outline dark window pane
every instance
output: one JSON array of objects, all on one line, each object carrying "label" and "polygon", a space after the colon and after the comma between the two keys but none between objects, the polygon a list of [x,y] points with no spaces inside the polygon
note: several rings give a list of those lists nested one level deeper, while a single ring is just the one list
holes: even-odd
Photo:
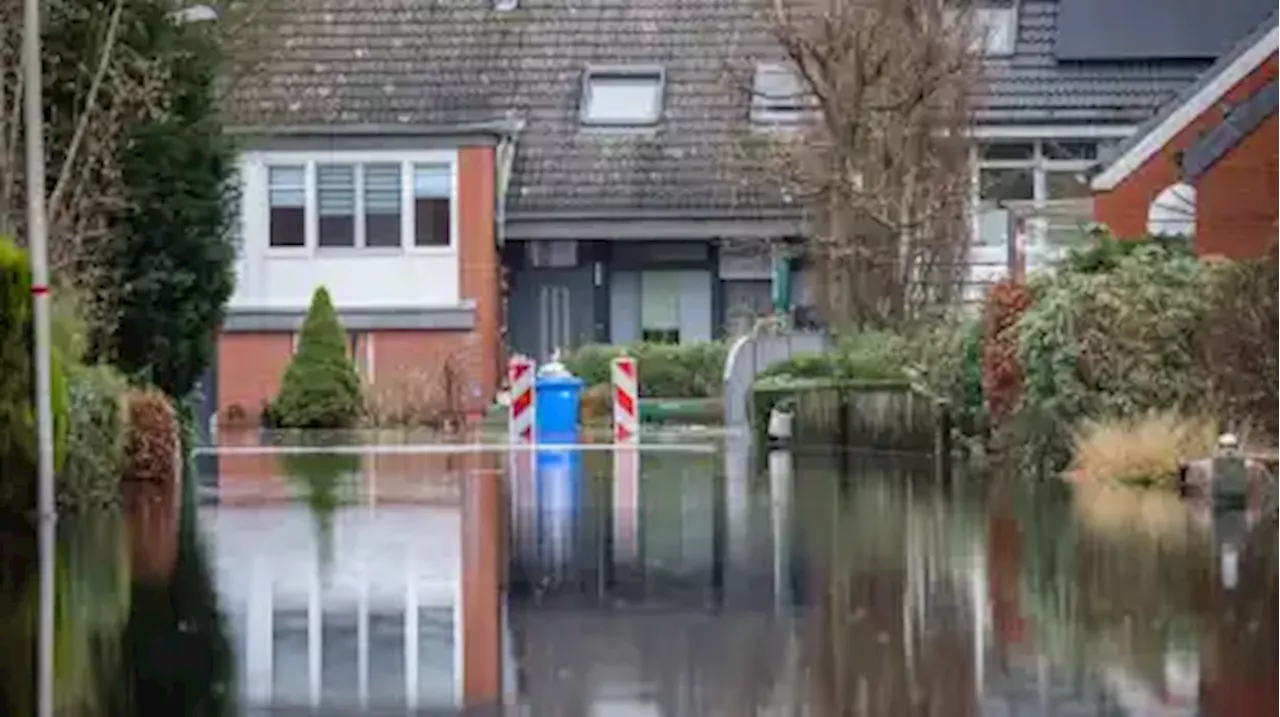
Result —
[{"label": "dark window pane", "polygon": [[981,158],[985,160],[1011,161],[1030,160],[1034,157],[1034,144],[1027,142],[994,142],[981,144]]},{"label": "dark window pane", "polygon": [[1084,140],[1044,140],[1043,145],[1043,154],[1046,159],[1055,160],[1095,160],[1098,155],[1098,147],[1097,142]]},{"label": "dark window pane", "polygon": [[448,199],[419,198],[415,200],[415,245],[420,247],[435,246],[450,246],[450,203]]},{"label": "dark window pane", "polygon": [[274,247],[301,247],[305,245],[305,210],[301,208],[280,208],[272,207],[270,213],[270,245]]},{"label": "dark window pane", "polygon": [[1029,168],[1013,168],[1009,169],[982,169],[980,173],[980,198],[984,200],[1029,200],[1034,198],[1034,185],[1033,170]]},{"label": "dark window pane", "polygon": [[450,208],[452,191],[452,181],[451,168],[447,165],[415,165],[414,171],[415,246],[448,246],[450,242]]},{"label": "dark window pane", "polygon": [[401,247],[401,164],[371,164],[364,167],[365,245],[371,247]]},{"label": "dark window pane", "polygon": [[347,247],[354,246],[355,175],[353,165],[319,165],[316,170],[319,222],[318,245],[324,247]]},{"label": "dark window pane", "polygon": [[646,343],[671,344],[679,344],[679,329],[642,329],[642,340]]},{"label": "dark window pane", "polygon": [[301,247],[305,245],[305,168],[301,166],[273,166],[268,168],[269,220],[269,244],[274,247]]}]

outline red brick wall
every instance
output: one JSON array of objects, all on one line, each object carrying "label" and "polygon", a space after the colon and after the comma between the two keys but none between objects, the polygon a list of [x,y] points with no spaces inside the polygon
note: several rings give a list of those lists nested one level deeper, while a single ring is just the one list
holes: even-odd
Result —
[{"label": "red brick wall", "polygon": [[490,401],[502,374],[500,367],[503,361],[499,331],[500,311],[499,280],[499,261],[494,230],[495,181],[494,149],[490,147],[471,147],[460,150],[458,167],[459,195],[459,212],[462,234],[459,258],[461,295],[465,299],[472,299],[476,305],[476,323],[474,329],[476,335],[477,379],[485,391],[485,401]]},{"label": "red brick wall", "polygon": [[[472,331],[373,331],[373,384],[391,390],[440,369],[450,357],[462,372],[468,409],[481,408],[490,404],[499,382],[502,357],[499,332],[498,256],[494,231],[495,176],[493,147],[465,147],[458,149],[458,251],[460,298],[475,303],[475,325]],[[282,376],[292,354],[293,337],[289,332],[222,334],[218,346],[218,406],[220,421],[227,422],[228,410],[256,423],[262,406],[276,396]],[[357,341],[355,360],[363,375],[369,376],[367,334],[362,334]],[[472,387],[480,388],[479,396],[473,394]]]},{"label": "red brick wall", "polygon": [[[1235,258],[1263,255],[1276,240],[1277,198],[1277,124],[1274,114],[1248,138],[1212,167],[1197,183],[1197,213],[1196,250],[1202,254],[1221,254]],[[1223,118],[1223,103],[1240,102],[1277,76],[1277,58],[1274,54],[1269,60],[1227,92],[1222,99],[1174,137],[1160,152],[1150,158],[1113,189],[1095,194],[1094,219],[1107,225],[1118,237],[1136,237],[1145,234],[1149,207],[1160,191],[1182,179],[1177,154]]]},{"label": "red brick wall", "polygon": [[219,336],[217,351],[217,401],[219,422],[258,421],[262,407],[277,394],[283,374],[293,353],[293,336],[289,333],[224,333]]}]

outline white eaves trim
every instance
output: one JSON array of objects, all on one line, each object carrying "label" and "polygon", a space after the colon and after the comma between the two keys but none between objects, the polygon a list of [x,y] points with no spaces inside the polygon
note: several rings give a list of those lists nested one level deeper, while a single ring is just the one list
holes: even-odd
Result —
[{"label": "white eaves trim", "polygon": [[1161,122],[1153,127],[1137,142],[1130,147],[1093,179],[1091,186],[1094,191],[1105,191],[1113,189],[1169,143],[1183,130],[1209,109],[1227,92],[1265,62],[1277,49],[1280,38],[1280,27],[1273,27],[1183,102]]},{"label": "white eaves trim", "polygon": [[1025,140],[1048,139],[1121,139],[1129,137],[1138,129],[1135,125],[977,125],[970,129],[969,136],[978,139]]}]

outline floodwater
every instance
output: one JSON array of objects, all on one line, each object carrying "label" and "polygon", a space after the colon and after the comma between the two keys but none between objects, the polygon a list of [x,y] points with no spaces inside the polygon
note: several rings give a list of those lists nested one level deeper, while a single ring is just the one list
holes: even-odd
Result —
[{"label": "floodwater", "polygon": [[[179,492],[131,485],[124,511],[62,520],[58,528],[57,694],[64,715],[448,714],[465,704],[518,714],[567,716],[922,715],[1274,715],[1277,711],[1277,538],[1274,514],[1213,514],[1164,495],[1150,500],[955,470],[950,483],[940,483],[931,460],[896,455],[755,452],[746,443],[701,440],[698,450],[503,455],[471,449],[318,456],[242,452],[205,459]],[[0,595],[0,714],[33,714],[36,593],[35,534],[5,530]]]}]

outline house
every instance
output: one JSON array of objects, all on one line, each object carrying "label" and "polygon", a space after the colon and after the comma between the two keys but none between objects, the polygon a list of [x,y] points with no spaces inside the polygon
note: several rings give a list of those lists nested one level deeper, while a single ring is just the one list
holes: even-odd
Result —
[{"label": "house", "polygon": [[1277,243],[1277,50],[1280,34],[1274,14],[1265,20],[1118,148],[1115,156],[1093,180],[1095,218],[1121,237],[1168,233],[1192,234],[1196,253],[1241,259],[1265,256]]},{"label": "house", "polygon": [[[990,27],[983,83],[976,101],[973,158],[975,244],[971,252],[975,294],[981,294],[981,284],[1020,269],[1035,269],[1054,259],[1095,217],[1091,179],[1099,163],[1130,141],[1160,108],[1197,80],[1225,53],[1275,10],[1265,0],[1236,0],[1210,5],[1192,0],[1016,0],[986,5],[978,14]],[[1098,196],[1099,210],[1108,200]]]},{"label": "house", "polygon": [[350,353],[365,382],[392,399],[428,395],[446,365],[461,408],[488,407],[502,374],[501,305],[497,222],[513,130],[489,94],[476,91],[502,42],[500,30],[463,13],[435,14],[425,3],[383,3],[376,8],[316,1],[265,8],[258,21],[270,24],[275,44],[263,48],[258,75],[228,88],[226,110],[241,145],[240,168],[242,216],[236,285],[220,335],[208,402],[222,420],[255,422],[262,407],[276,395],[314,289],[325,285],[349,334]]},{"label": "house", "polygon": [[[451,360],[474,407],[488,402],[501,379],[505,350],[546,358],[555,350],[589,342],[694,341],[732,335],[775,306],[812,304],[805,267],[792,248],[810,231],[801,205],[745,146],[796,127],[806,110],[801,86],[785,65],[756,0],[581,3],[546,0],[458,0],[449,3],[390,0],[375,5],[302,0],[263,10],[273,30],[257,77],[233,87],[227,109],[242,140],[243,228],[237,287],[220,337],[212,400],[222,414],[254,416],[276,390],[312,290],[326,284],[351,335],[351,353],[369,383],[406,394],[420,373]],[[1235,0],[1210,7],[1194,0],[986,0],[976,12],[983,34],[984,75],[975,100],[973,283],[999,279],[1023,257],[1034,267],[1094,218],[1089,177],[1096,165],[1273,11],[1261,0]]]}]

